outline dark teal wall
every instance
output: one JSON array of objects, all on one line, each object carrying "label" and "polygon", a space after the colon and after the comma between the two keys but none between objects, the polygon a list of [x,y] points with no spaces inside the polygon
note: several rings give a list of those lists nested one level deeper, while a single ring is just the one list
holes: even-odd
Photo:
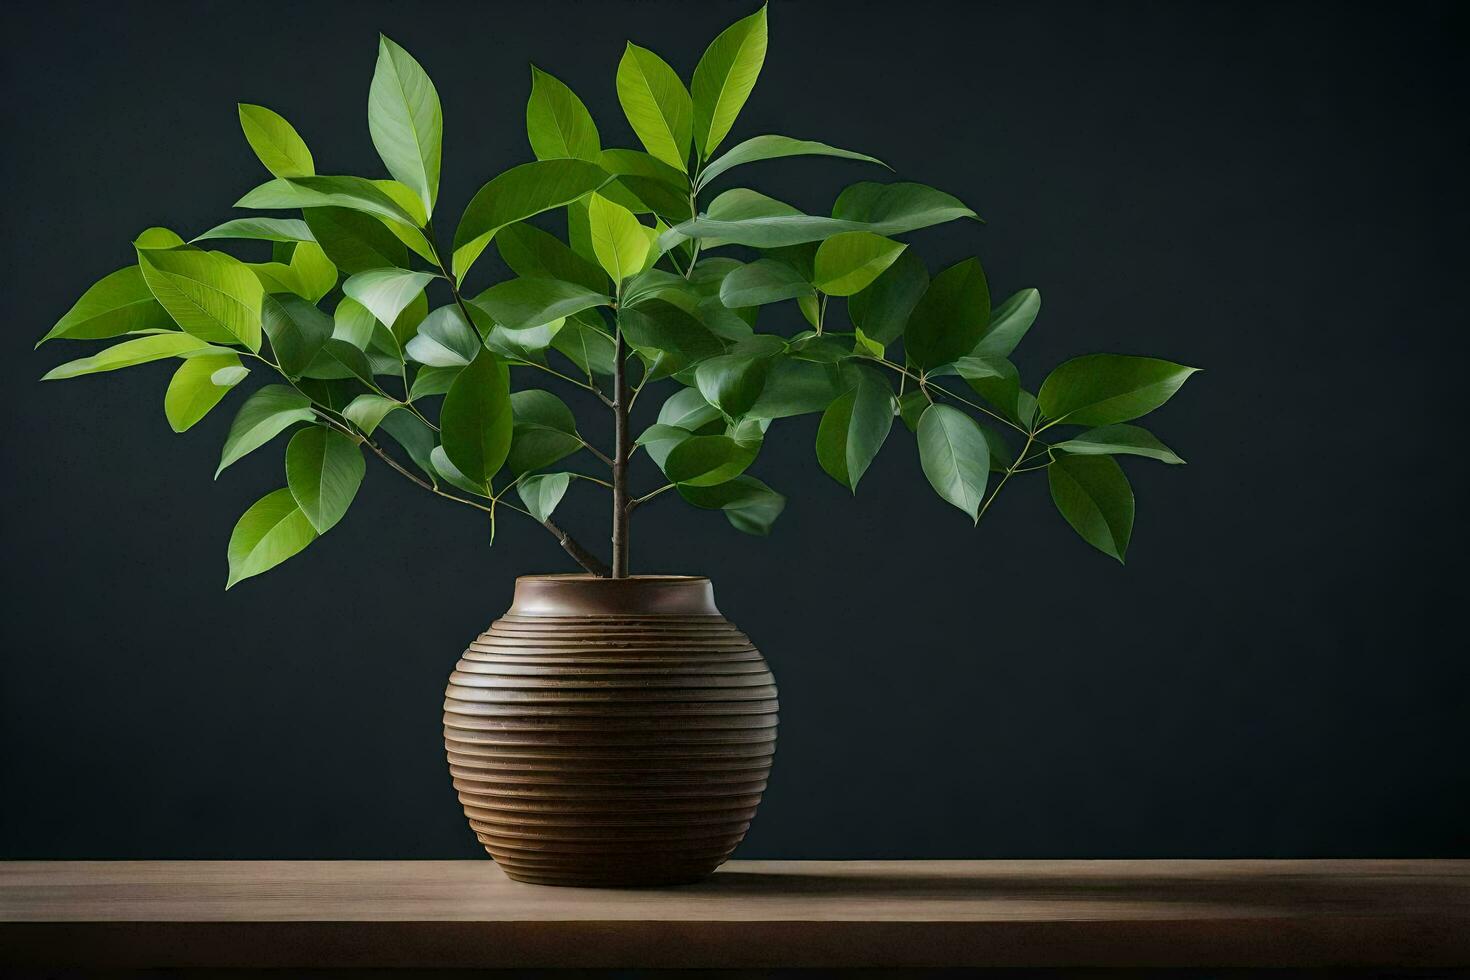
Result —
[{"label": "dark teal wall", "polygon": [[[1470,855],[1465,587],[1466,139],[1466,7],[1454,4],[911,3],[775,3],[767,68],[735,134],[789,133],[881,155],[904,176],[953,191],[989,220],[915,235],[916,248],[936,266],[978,252],[997,292],[1040,286],[1044,312],[1016,359],[1030,382],[1063,357],[1093,351],[1154,354],[1206,368],[1151,424],[1191,465],[1128,464],[1140,509],[1128,567],[1089,551],[1057,517],[1039,479],[1007,491],[978,532],[926,487],[909,434],[896,431],[854,500],[815,465],[813,416],[776,427],[757,472],[792,499],[770,540],[751,539],[668,495],[636,515],[635,568],[712,575],[722,607],[765,649],[783,689],[782,741],[767,801],[744,856]],[[230,215],[230,203],[263,177],[236,128],[236,100],[272,105],[299,126],[324,171],[378,174],[364,112],[378,29],[409,47],[436,79],[447,116],[442,207],[454,212],[487,177],[528,157],[521,121],[532,59],[580,92],[610,142],[631,143],[611,86],[624,39],[638,39],[689,72],[708,38],[751,3],[56,3],[3,10],[5,325],[0,710],[0,857],[451,857],[477,854],[449,787],[438,734],[441,688],[460,648],[506,604],[515,573],[568,568],[544,532],[506,519],[492,550],[481,523],[375,468],[350,516],[301,557],[225,595],[224,543],[239,512],[281,481],[278,451],[259,452],[212,481],[228,410],[177,438],[162,418],[163,365],[44,387],[35,380],[64,353],[30,347],[91,281],[131,261],[130,238],[154,223],[196,233]],[[814,210],[870,171],[855,163],[800,161],[748,169],[751,186]],[[565,522],[593,537],[604,515],[571,504]]]}]

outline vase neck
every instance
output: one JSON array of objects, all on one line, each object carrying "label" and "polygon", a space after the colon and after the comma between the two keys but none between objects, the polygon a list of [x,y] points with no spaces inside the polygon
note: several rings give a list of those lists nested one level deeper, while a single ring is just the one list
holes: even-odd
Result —
[{"label": "vase neck", "polygon": [[517,577],[512,605],[507,613],[519,616],[719,616],[710,580],[700,576],[637,576],[620,579],[598,578],[587,575],[532,575]]}]

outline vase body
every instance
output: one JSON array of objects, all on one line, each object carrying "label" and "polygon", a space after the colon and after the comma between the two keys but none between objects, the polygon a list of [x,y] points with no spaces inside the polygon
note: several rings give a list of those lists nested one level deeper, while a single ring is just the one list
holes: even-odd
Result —
[{"label": "vase body", "polygon": [[775,683],[759,651],[717,611],[709,579],[671,576],[610,579],[568,575],[520,577],[510,610],[469,646],[455,668],[446,691],[444,734],[452,778],[470,825],[490,855],[516,880],[552,885],[631,886],[699,881],[724,862],[742,839],[765,790],[775,747],[778,705]]}]

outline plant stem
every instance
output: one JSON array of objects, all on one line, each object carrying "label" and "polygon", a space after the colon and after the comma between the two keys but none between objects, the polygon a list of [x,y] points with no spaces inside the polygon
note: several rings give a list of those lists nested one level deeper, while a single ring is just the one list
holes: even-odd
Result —
[{"label": "plant stem", "polygon": [[1026,457],[1029,450],[1035,439],[1035,432],[1028,432],[1025,444],[1013,463],[1007,468],[1002,478],[991,493],[989,497],[982,505],[976,516],[977,525],[1011,476],[1017,472],[1020,464]]},{"label": "plant stem", "polygon": [[[555,536],[562,548],[588,572],[597,577],[607,577],[609,573],[608,567],[566,532],[548,519],[540,523]],[[431,220],[425,224],[424,231],[438,269],[448,283],[454,300],[470,328],[478,332],[474,319],[461,295],[457,281],[440,258]],[[606,403],[606,397],[595,388],[548,368],[543,369],[578,386],[592,391]],[[480,507],[472,502],[442,492],[436,487],[431,487],[432,491],[439,495]],[[395,467],[422,485],[429,486],[410,474],[395,462]],[[479,507],[492,513],[494,509]],[[392,459],[380,452],[385,459]]]},{"label": "plant stem", "polygon": [[613,562],[611,575],[614,579],[628,577],[629,559],[628,527],[631,508],[629,503],[627,473],[630,450],[629,414],[631,395],[626,376],[627,345],[619,323],[616,329],[614,392],[613,406],[615,425],[615,443],[612,461],[613,502],[612,543]]},{"label": "plant stem", "polygon": [[671,483],[662,486],[644,495],[631,500],[629,505],[630,510],[643,504],[669,489],[673,489],[675,485]]},{"label": "plant stem", "polygon": [[604,464],[610,467],[612,466],[613,460],[590,443],[584,439],[581,444],[587,451]]},{"label": "plant stem", "polygon": [[934,398],[928,393],[930,389],[961,403],[992,418],[1025,435],[1031,435],[1027,429],[986,407],[961,396],[927,378],[910,371],[903,366],[886,359],[866,354],[852,354],[853,357],[877,362],[920,384],[921,388],[932,403]]}]

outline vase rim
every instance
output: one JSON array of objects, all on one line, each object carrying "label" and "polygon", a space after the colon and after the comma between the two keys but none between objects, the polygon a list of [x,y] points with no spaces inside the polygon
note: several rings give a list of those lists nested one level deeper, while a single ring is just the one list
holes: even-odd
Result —
[{"label": "vase rim", "polygon": [[693,583],[709,581],[709,576],[677,574],[647,574],[631,575],[620,578],[599,577],[582,571],[582,573],[534,573],[517,576],[516,582],[534,580],[575,581],[609,583],[658,582],[684,582]]},{"label": "vase rim", "polygon": [[512,604],[507,614],[520,616],[719,616],[709,578],[704,576],[670,575],[640,575],[617,579],[582,574],[523,575],[516,578]]}]

